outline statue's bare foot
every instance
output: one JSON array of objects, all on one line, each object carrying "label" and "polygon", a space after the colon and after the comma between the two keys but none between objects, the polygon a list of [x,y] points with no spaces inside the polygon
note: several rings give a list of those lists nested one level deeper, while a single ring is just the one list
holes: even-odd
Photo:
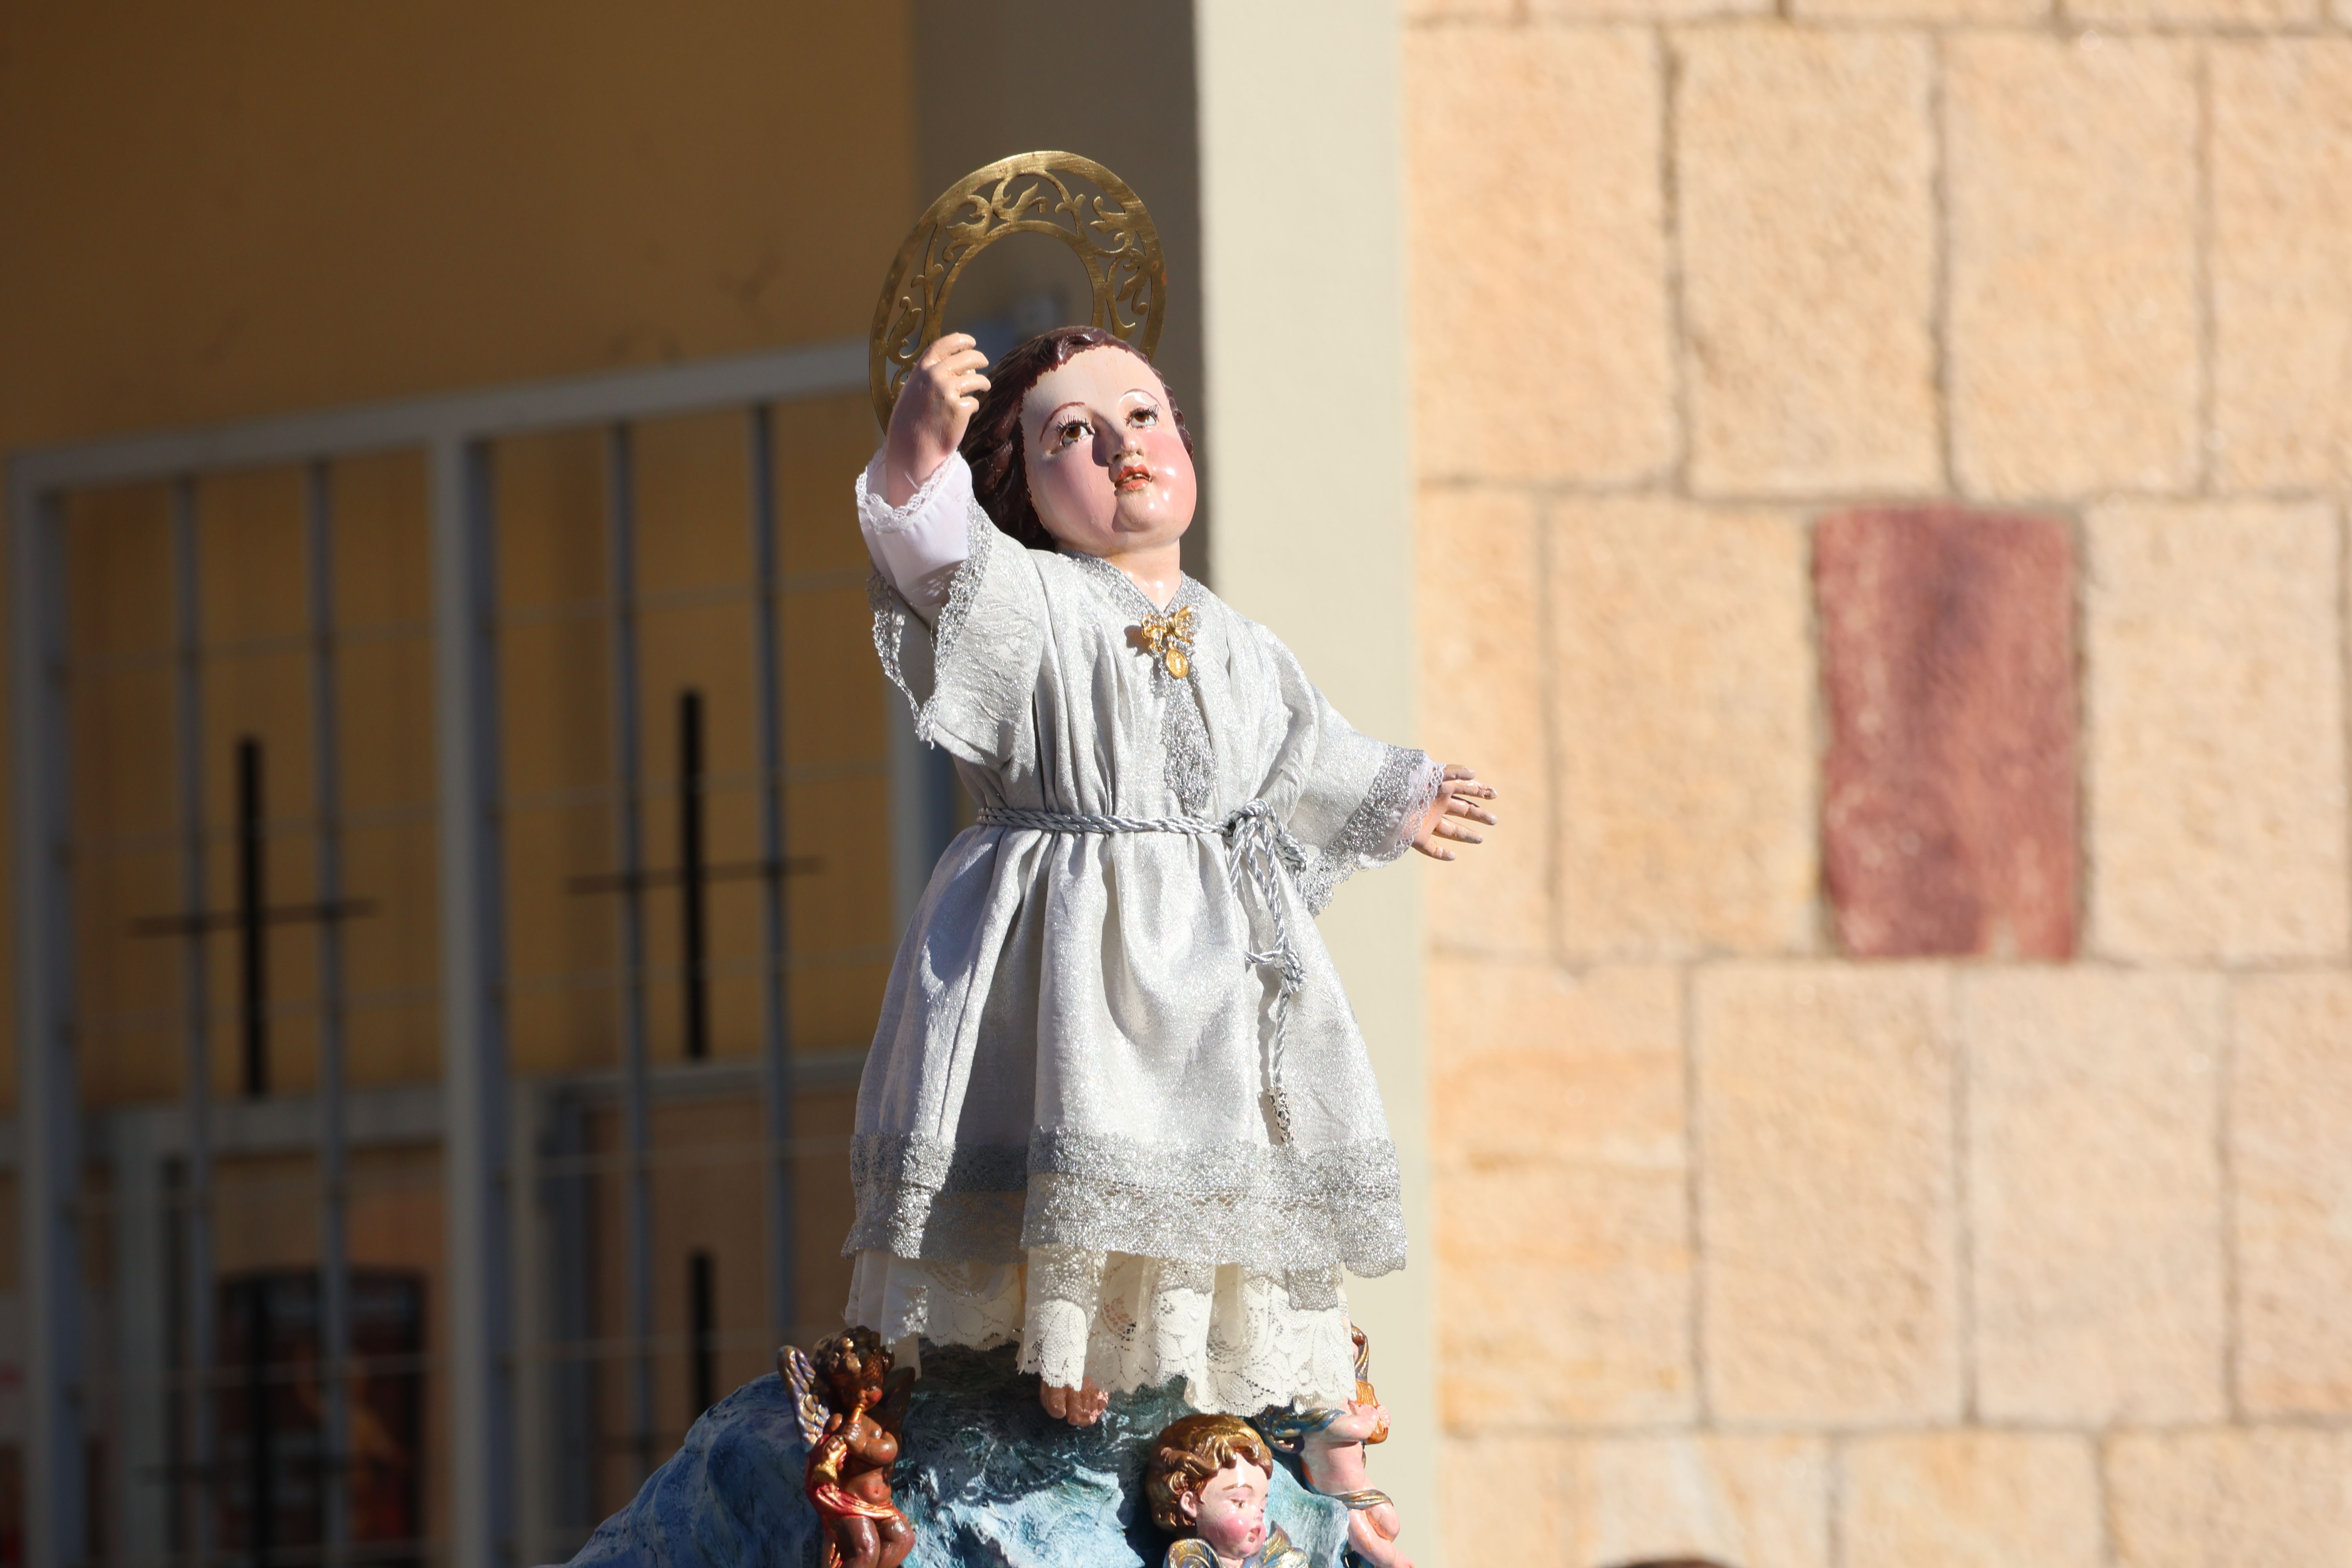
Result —
[{"label": "statue's bare foot", "polygon": [[1089,1377],[1078,1388],[1070,1388],[1040,1382],[1041,1404],[1048,1415],[1079,1427],[1092,1425],[1103,1415],[1108,1406],[1108,1394]]}]

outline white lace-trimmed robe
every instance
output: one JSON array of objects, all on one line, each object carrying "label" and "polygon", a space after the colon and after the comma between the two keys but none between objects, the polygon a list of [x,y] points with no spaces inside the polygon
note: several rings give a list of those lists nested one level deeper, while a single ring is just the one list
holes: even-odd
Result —
[{"label": "white lace-trimmed robe", "polygon": [[877,495],[878,461],[856,487],[861,522],[875,558],[876,639],[887,669],[912,702],[920,737],[948,750],[981,806],[1216,821],[1263,799],[1305,852],[1305,870],[1280,878],[1289,941],[1305,973],[1285,1027],[1281,1078],[1292,1112],[1292,1142],[1276,1142],[1265,1104],[1274,978],[1247,956],[1273,941],[1258,892],[1231,889],[1223,838],[1167,832],[1075,833],[986,826],[965,830],[943,854],[899,948],[859,1093],[853,1156],[857,1217],[843,1250],[856,1258],[846,1318],[886,1337],[985,1346],[1020,1340],[1022,1366],[1054,1384],[1125,1389],[1184,1375],[1195,1408],[1248,1414],[1272,1405],[1339,1405],[1354,1394],[1353,1352],[1340,1271],[1380,1275],[1405,1260],[1396,1159],[1363,1041],[1312,919],[1341,878],[1401,854],[1435,795],[1440,770],[1425,754],[1366,739],[1338,717],[1278,640],[1187,577],[1170,607],[1195,610],[1190,673],[1179,681],[1129,635],[1154,607],[1118,569],[1092,557],[1029,551],[998,531],[972,500],[968,468],[953,457],[902,509]]}]

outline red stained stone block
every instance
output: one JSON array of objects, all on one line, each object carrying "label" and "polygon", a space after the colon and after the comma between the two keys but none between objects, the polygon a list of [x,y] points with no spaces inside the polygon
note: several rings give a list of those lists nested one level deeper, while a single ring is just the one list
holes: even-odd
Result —
[{"label": "red stained stone block", "polygon": [[2065,960],[2076,948],[2079,858],[2073,545],[2063,523],[2049,519],[1943,507],[1846,512],[1822,520],[1815,531],[1814,574],[1832,738],[1825,771],[1823,839],[1827,884],[1841,947],[1855,957],[1976,954]]}]

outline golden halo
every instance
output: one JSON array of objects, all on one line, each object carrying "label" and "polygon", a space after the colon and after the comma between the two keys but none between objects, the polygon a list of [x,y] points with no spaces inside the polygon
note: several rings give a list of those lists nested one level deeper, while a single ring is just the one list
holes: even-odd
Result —
[{"label": "golden halo", "polygon": [[[886,430],[902,384],[923,350],[940,335],[948,297],[964,268],[983,248],[1012,234],[1052,235],[1070,247],[1085,269],[1092,288],[1092,323],[1132,343],[1149,358],[1158,342],[1164,321],[1166,280],[1162,247],[1150,214],[1129,185],[1091,159],[1063,152],[1037,151],[995,162],[963,177],[936,199],[902,244],[877,302],[869,350],[869,385],[878,421]],[[1074,191],[1067,176],[1076,176],[1099,189],[1100,195]]]}]

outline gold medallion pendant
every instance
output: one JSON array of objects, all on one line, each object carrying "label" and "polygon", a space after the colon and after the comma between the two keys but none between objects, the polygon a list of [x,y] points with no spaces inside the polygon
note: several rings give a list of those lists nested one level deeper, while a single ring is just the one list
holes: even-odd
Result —
[{"label": "gold medallion pendant", "polygon": [[1189,675],[1191,652],[1195,623],[1195,608],[1188,605],[1169,612],[1149,615],[1130,633],[1133,641],[1159,659],[1164,671],[1172,679],[1181,680]]}]

